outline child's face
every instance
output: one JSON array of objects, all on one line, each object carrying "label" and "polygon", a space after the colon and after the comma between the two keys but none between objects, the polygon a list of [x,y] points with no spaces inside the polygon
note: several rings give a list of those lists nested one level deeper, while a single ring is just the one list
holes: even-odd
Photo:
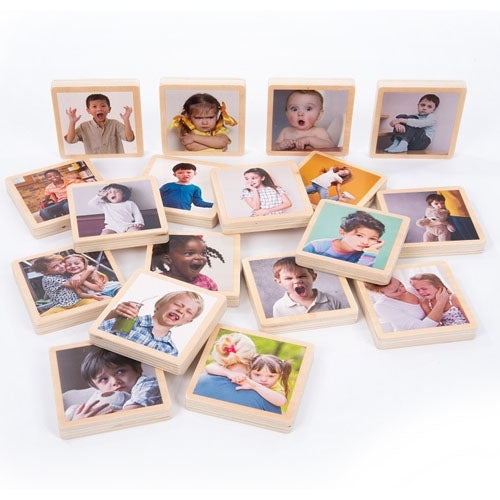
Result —
[{"label": "child's face", "polygon": [[367,248],[380,242],[379,237],[379,232],[375,230],[364,227],[359,227],[351,231],[347,232],[342,229],[341,228],[339,232],[342,238],[342,242],[353,251],[361,251]]},{"label": "child's face", "polygon": [[411,280],[411,283],[416,292],[424,299],[429,300],[433,300],[438,290],[433,284],[428,281],[424,280]]},{"label": "child's face", "polygon": [[51,261],[46,265],[45,274],[50,275],[55,275],[64,274],[66,273],[66,269],[64,261],[62,259],[60,260],[53,260]]},{"label": "child's face", "polygon": [[197,130],[204,132],[209,132],[215,129],[217,121],[218,115],[218,110],[213,107],[208,107],[192,106],[188,117]]},{"label": "child's face", "polygon": [[286,115],[292,127],[302,130],[307,130],[313,127],[318,119],[322,116],[323,112],[319,97],[314,95],[294,93],[289,97],[286,110]]},{"label": "child's face", "polygon": [[71,274],[77,274],[85,270],[85,263],[80,258],[72,256],[68,257],[64,260],[66,271]]},{"label": "child's face", "polygon": [[421,115],[427,115],[434,112],[436,108],[436,107],[435,103],[426,99],[422,99],[418,104],[418,114]]},{"label": "child's face", "polygon": [[431,200],[430,206],[434,208],[435,209],[440,210],[445,209],[445,202],[444,202],[440,200],[433,200],[432,202]]},{"label": "child's face", "polygon": [[112,188],[108,188],[106,196],[107,200],[111,203],[119,203],[123,201],[123,193],[120,189]]},{"label": "child's face", "polygon": [[46,180],[50,183],[54,183],[57,184],[61,182],[62,180],[62,176],[60,173],[56,172],[48,172],[45,176]]},{"label": "child's face", "polygon": [[248,187],[259,188],[264,180],[266,178],[261,176],[254,172],[252,172],[244,174],[244,178]]},{"label": "child's face", "polygon": [[102,392],[121,391],[130,393],[137,381],[140,375],[130,365],[123,365],[119,366],[104,366],[92,381],[95,387]]},{"label": "child's face", "polygon": [[202,269],[207,263],[206,245],[201,240],[192,238],[182,247],[176,247],[170,250],[168,255],[165,256],[165,262],[169,267],[172,274],[184,279],[188,282],[192,282],[198,275]]},{"label": "child's face", "polygon": [[342,177],[345,177],[349,175],[350,173],[350,171],[349,170],[344,168],[337,171],[336,173]]},{"label": "child's face", "polygon": [[293,270],[284,268],[280,270],[279,277],[275,278],[275,282],[284,288],[287,293],[291,296],[298,296],[302,298],[309,298],[313,296],[313,284],[316,277],[311,274],[310,271],[302,267],[298,266]]},{"label": "child's face", "polygon": [[199,309],[199,303],[195,300],[187,295],[182,294],[170,300],[161,303],[155,312],[154,317],[159,325],[170,328],[183,325],[189,323],[193,320]]},{"label": "child's face", "polygon": [[87,109],[87,111],[93,118],[97,123],[103,123],[106,119],[111,110],[111,108],[106,101],[102,100],[93,100],[89,102],[89,106]]},{"label": "child's face", "polygon": [[173,173],[173,174],[178,180],[179,185],[180,184],[189,184],[192,178],[196,175],[196,171],[191,169],[180,169]]},{"label": "child's face", "polygon": [[267,366],[263,366],[260,370],[250,370],[250,379],[268,388],[272,387],[278,382],[280,375],[277,373],[272,373]]},{"label": "child's face", "polygon": [[406,292],[406,289],[402,282],[397,279],[393,277],[389,283],[389,284],[385,286],[380,289],[382,294],[390,298],[396,298],[400,296]]}]

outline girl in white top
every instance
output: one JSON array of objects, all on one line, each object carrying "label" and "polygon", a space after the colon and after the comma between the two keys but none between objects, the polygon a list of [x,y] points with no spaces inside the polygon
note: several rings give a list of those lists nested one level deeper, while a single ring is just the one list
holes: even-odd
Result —
[{"label": "girl in white top", "polygon": [[424,273],[413,276],[410,281],[417,293],[422,297],[421,306],[425,313],[429,311],[434,307],[438,300],[437,296],[441,290],[446,290],[448,297],[440,322],[440,326],[457,325],[468,323],[467,318],[457,297],[449,291],[442,281],[437,275],[430,273]]},{"label": "girl in white top", "polygon": [[105,217],[105,226],[101,233],[103,235],[143,230],[144,224],[144,219],[137,205],[129,199],[131,195],[131,188],[120,184],[109,184],[99,191],[99,193],[89,201],[89,206],[96,208],[103,212]]},{"label": "girl in white top", "polygon": [[370,291],[379,293],[381,295],[374,303],[374,307],[378,317],[381,322],[390,324],[392,331],[396,331],[435,327],[439,325],[445,308],[448,302],[450,295],[445,288],[441,289],[436,295],[436,301],[433,307],[425,312],[422,307],[420,299],[414,294],[406,289],[403,283],[393,276],[388,284],[383,286],[370,283],[365,283],[365,287]]},{"label": "girl in white top", "polygon": [[292,203],[286,194],[284,189],[276,185],[268,173],[263,168],[252,168],[244,171],[244,177],[246,182],[246,186],[243,190],[241,196],[252,210],[251,216],[275,215],[284,213],[284,210],[292,206]]}]

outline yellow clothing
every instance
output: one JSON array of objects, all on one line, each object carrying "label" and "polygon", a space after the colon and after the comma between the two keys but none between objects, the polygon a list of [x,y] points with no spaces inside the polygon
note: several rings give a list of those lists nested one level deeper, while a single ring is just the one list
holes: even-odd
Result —
[{"label": "yellow clothing", "polygon": [[87,298],[79,300],[77,303],[73,304],[75,305],[65,307],[61,306],[55,306],[53,307],[41,314],[41,316],[46,316],[57,313],[67,310],[74,309],[80,306],[94,303],[98,302],[95,299]]},{"label": "yellow clothing", "polygon": [[469,215],[461,196],[460,195],[459,191],[454,190],[452,191],[438,191],[438,193],[445,197],[445,201],[446,207],[450,213],[451,216],[462,217],[469,217]]},{"label": "yellow clothing", "polygon": [[[194,135],[203,136],[214,136],[218,135],[223,134],[227,135],[229,131],[226,127],[222,127],[220,128],[210,132],[206,132],[200,131],[196,129],[191,130],[191,131]],[[225,148],[212,148],[208,147],[203,150],[204,151],[224,151]],[[228,136],[228,146],[231,142],[231,140]],[[193,154],[195,153],[194,151]]]}]

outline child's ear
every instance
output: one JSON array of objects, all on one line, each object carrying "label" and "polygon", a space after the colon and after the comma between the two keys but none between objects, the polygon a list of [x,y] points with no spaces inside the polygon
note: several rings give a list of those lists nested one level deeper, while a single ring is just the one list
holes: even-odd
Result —
[{"label": "child's ear", "polygon": [[346,233],[345,230],[344,231],[341,227],[339,230],[339,235],[342,237],[344,237]]},{"label": "child's ear", "polygon": [[162,262],[163,262],[169,266],[171,266],[172,262],[172,260],[169,254],[162,254],[161,257]]},{"label": "child's ear", "polygon": [[278,278],[274,277],[273,280],[276,283],[281,286],[281,282],[280,278]]}]

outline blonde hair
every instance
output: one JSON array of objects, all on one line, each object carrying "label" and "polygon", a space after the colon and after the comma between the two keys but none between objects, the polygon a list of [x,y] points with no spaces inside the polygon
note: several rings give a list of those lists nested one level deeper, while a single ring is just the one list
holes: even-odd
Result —
[{"label": "blonde hair", "polygon": [[201,314],[203,310],[204,306],[204,302],[202,297],[198,293],[186,290],[181,291],[171,292],[166,294],[162,297],[155,303],[154,310],[155,314],[162,303],[166,302],[170,302],[174,300],[180,296],[186,296],[193,300],[198,304],[198,308],[197,312],[193,316],[193,320]]},{"label": "blonde hair", "polygon": [[422,273],[414,276],[410,278],[410,282],[415,280],[420,281],[426,281],[433,285],[436,289],[443,288],[447,290],[449,289],[446,286],[438,276],[432,273]]},{"label": "blonde hair", "polygon": [[[103,285],[109,281],[109,277],[104,274],[96,270],[86,279],[91,283],[98,285],[101,284]],[[63,261],[65,261],[69,258],[74,257],[79,258],[84,264],[84,269],[87,269],[89,263],[87,257],[81,254],[76,253],[65,256]]]},{"label": "blonde hair", "polygon": [[236,332],[231,334],[224,334],[216,341],[212,350],[212,357],[214,361],[223,366],[228,366],[240,363],[248,366],[251,360],[256,354],[256,348],[254,342],[247,336],[241,333]]}]

